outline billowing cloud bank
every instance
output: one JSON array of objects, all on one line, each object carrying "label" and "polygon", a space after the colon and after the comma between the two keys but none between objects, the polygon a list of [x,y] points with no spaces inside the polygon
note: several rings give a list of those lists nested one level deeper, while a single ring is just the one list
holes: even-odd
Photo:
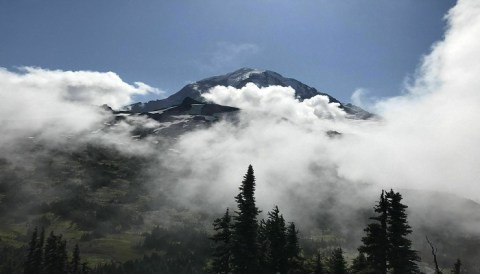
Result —
[{"label": "billowing cloud bank", "polygon": [[19,141],[33,136],[54,142],[63,139],[67,136],[81,133],[85,131],[91,131],[103,127],[103,121],[108,118],[108,114],[99,107],[105,103],[114,108],[118,108],[132,102],[131,97],[136,94],[144,94],[150,92],[159,92],[159,90],[142,83],[138,82],[133,85],[126,83],[116,74],[111,72],[73,71],[48,70],[39,68],[25,67],[17,71],[10,71],[0,67],[0,127],[2,131],[0,138],[0,148],[10,147]]},{"label": "billowing cloud bank", "polygon": [[[221,122],[206,130],[195,131],[182,136],[171,150],[155,153],[171,172],[172,177],[162,174],[153,177],[159,180],[152,185],[161,187],[167,181],[175,182],[172,196],[181,201],[214,205],[221,212],[225,206],[231,205],[241,179],[249,163],[254,165],[258,182],[257,197],[260,207],[267,210],[277,203],[288,218],[307,219],[321,208],[326,211],[334,198],[337,212],[346,213],[341,207],[354,208],[362,205],[371,206],[371,196],[358,194],[365,192],[377,194],[381,187],[424,189],[448,192],[479,201],[480,157],[480,107],[480,29],[480,2],[473,0],[460,0],[447,16],[448,27],[443,41],[438,42],[423,60],[413,83],[404,95],[377,102],[373,107],[383,119],[379,121],[362,121],[347,119],[338,105],[329,103],[326,97],[318,96],[302,102],[296,100],[293,89],[276,86],[259,88],[252,84],[240,89],[229,87],[215,87],[204,97],[218,103],[242,108],[239,120],[234,122]],[[80,133],[102,127],[107,115],[97,106],[105,103],[116,108],[129,103],[132,95],[156,90],[140,82],[133,85],[123,82],[115,73],[53,71],[35,68],[25,68],[18,72],[0,69],[0,152],[23,138],[33,135],[53,140],[58,136]],[[122,149],[131,149],[130,126],[120,124],[104,140],[112,141],[121,137]],[[361,101],[361,92],[357,92],[355,99]],[[139,118],[135,123],[146,123]],[[344,215],[345,220],[352,217]]]},{"label": "billowing cloud bank", "polygon": [[338,103],[329,103],[328,97],[319,95],[301,102],[295,98],[295,93],[294,89],[290,87],[272,86],[264,88],[258,88],[254,83],[248,83],[244,88],[238,89],[231,87],[216,86],[203,96],[208,100],[224,105],[229,105],[234,106],[251,113],[257,111],[279,116],[289,119],[296,122],[313,122],[322,118],[333,118],[340,119],[345,118],[346,114],[340,107]]},{"label": "billowing cloud bank", "polygon": [[[249,163],[254,165],[258,181],[258,200],[262,208],[270,208],[275,204],[282,206],[291,214],[298,217],[300,205],[310,205],[313,209],[321,200],[326,201],[333,196],[346,206],[362,204],[362,195],[352,196],[355,191],[369,191],[364,185],[371,185],[376,196],[380,188],[411,189],[447,192],[480,201],[480,167],[480,122],[480,61],[480,20],[480,2],[472,0],[462,0],[446,17],[448,25],[444,40],[434,45],[430,54],[423,59],[413,82],[402,96],[376,102],[373,107],[383,119],[379,121],[360,121],[345,119],[341,110],[333,104],[329,104],[320,96],[302,102],[296,101],[291,88],[276,87],[258,88],[252,84],[240,89],[229,87],[215,87],[204,97],[215,102],[240,107],[243,111],[238,124],[221,123],[208,130],[195,132],[184,136],[179,140],[176,150],[181,152],[174,164],[188,166],[189,174],[178,186],[178,196],[199,197],[202,202],[217,204],[231,199]],[[327,131],[342,132],[342,137],[328,137]]]},{"label": "billowing cloud bank", "polygon": [[398,186],[439,190],[454,193],[480,201],[480,186],[478,182],[480,175],[480,147],[478,143],[480,139],[480,76],[480,33],[480,2],[472,0],[461,0],[446,16],[448,26],[444,40],[434,45],[431,53],[424,58],[414,82],[408,89],[405,95],[378,102],[374,107],[386,121],[383,125],[373,129],[358,131],[356,136],[346,140],[344,145],[336,148],[335,160],[339,165],[339,173],[352,180],[363,180],[389,186]]}]

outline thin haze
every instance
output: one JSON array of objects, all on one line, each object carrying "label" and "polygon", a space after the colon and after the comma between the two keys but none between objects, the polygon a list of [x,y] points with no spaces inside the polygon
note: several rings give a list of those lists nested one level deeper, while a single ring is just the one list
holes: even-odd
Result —
[{"label": "thin haze", "polygon": [[[114,71],[128,82],[141,81],[172,93],[177,91],[188,82],[246,67],[269,69],[300,80],[347,103],[351,93],[360,87],[377,97],[388,97],[398,94],[405,77],[415,69],[419,56],[428,52],[432,43],[442,37],[444,25],[443,16],[450,7],[454,5],[455,0],[403,0],[399,1],[357,0],[336,1],[326,0],[264,0],[256,1],[234,0],[228,1],[216,0],[156,1],[109,0],[105,1],[19,0],[0,2],[0,66],[10,69],[20,66],[28,66],[67,70]],[[134,97],[140,100],[159,97],[156,95]]]}]

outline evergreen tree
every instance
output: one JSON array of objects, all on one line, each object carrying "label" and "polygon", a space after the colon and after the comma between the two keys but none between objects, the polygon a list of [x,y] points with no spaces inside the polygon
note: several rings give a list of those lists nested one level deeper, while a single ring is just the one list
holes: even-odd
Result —
[{"label": "evergreen tree", "polygon": [[29,243],[27,258],[24,265],[24,273],[32,273],[41,274],[42,272],[43,251],[44,235],[44,229],[41,230],[40,235],[38,235],[38,229],[36,226],[33,232],[31,240]]},{"label": "evergreen tree", "polygon": [[420,261],[416,251],[412,250],[412,243],[407,237],[412,231],[407,221],[407,215],[405,211],[407,206],[401,203],[402,197],[400,193],[396,193],[392,190],[385,195],[389,205],[388,210],[388,225],[387,234],[390,245],[389,246],[388,254],[389,268],[391,269],[391,273],[396,274],[402,274],[419,273],[419,269],[416,262]]},{"label": "evergreen tree", "polygon": [[33,232],[31,239],[29,243],[28,253],[24,266],[24,274],[37,273],[34,271],[38,271],[38,266],[36,265],[35,258],[35,252],[37,247],[38,237],[38,229],[36,226]]},{"label": "evergreen tree", "polygon": [[231,234],[232,234],[230,229],[231,225],[231,218],[229,214],[229,210],[228,207],[223,217],[215,220],[214,221],[213,225],[216,232],[210,239],[214,241],[214,246],[213,259],[211,267],[208,272],[215,273],[230,273],[230,265],[232,248],[231,245]]},{"label": "evergreen tree", "polygon": [[238,210],[234,219],[235,221],[233,225],[233,256],[232,260],[234,273],[258,273],[259,264],[258,261],[258,246],[257,239],[258,227],[257,218],[259,211],[255,204],[255,199],[254,195],[255,187],[255,178],[252,166],[250,165],[242,183],[239,188],[240,192],[235,198],[237,204]]},{"label": "evergreen tree", "polygon": [[58,261],[59,237],[55,235],[52,231],[47,239],[44,254],[44,262],[43,267],[44,273],[49,274],[59,274],[58,269]]},{"label": "evergreen tree", "polygon": [[286,252],[287,243],[286,236],[286,232],[285,221],[283,217],[279,212],[278,206],[274,206],[276,207],[270,212],[268,212],[268,218],[265,224],[265,228],[266,236],[270,245],[269,248],[269,254],[264,254],[269,258],[268,263],[268,268],[270,273],[287,273],[288,265],[288,260]]},{"label": "evergreen tree", "polygon": [[343,251],[341,248],[338,248],[334,249],[331,256],[328,261],[329,271],[330,274],[347,274],[347,269],[346,262],[343,255]]},{"label": "evergreen tree", "polygon": [[83,264],[82,262],[81,273],[82,274],[88,274],[90,270],[90,268],[89,268],[87,263],[85,261]]},{"label": "evergreen tree", "polygon": [[70,273],[73,274],[79,274],[80,272],[80,263],[81,265],[80,258],[80,253],[78,244],[76,244],[72,255],[72,259],[70,263]]},{"label": "evergreen tree", "polygon": [[66,247],[66,240],[62,240],[62,235],[61,235],[57,237],[57,242],[56,259],[55,264],[56,272],[54,273],[63,274],[67,274],[68,258]]},{"label": "evergreen tree", "polygon": [[395,193],[392,189],[387,193],[382,190],[379,203],[375,206],[375,211],[377,216],[370,218],[376,222],[369,224],[365,230],[366,236],[362,239],[363,245],[359,248],[359,252],[367,254],[367,261],[373,273],[380,274],[390,273],[397,274],[401,274],[420,273],[416,263],[419,259],[418,255],[411,247],[411,242],[407,237],[412,231],[407,221],[406,206],[401,203],[402,197],[399,193]]},{"label": "evergreen tree", "polygon": [[43,228],[38,236],[38,229],[35,227],[29,246],[27,258],[23,266],[23,273],[28,274],[80,274],[80,254],[78,245],[75,246],[71,262],[68,261],[68,256],[66,247],[68,242],[62,238],[62,234],[58,236],[52,231],[46,241],[45,248],[44,245],[44,238],[45,232]]},{"label": "evergreen tree", "polygon": [[301,255],[301,249],[299,243],[298,235],[298,231],[294,223],[290,221],[287,231],[286,237],[287,241],[286,246],[286,252],[288,263],[289,273],[304,273],[303,264],[303,259]]},{"label": "evergreen tree", "polygon": [[260,266],[259,272],[262,273],[268,273],[270,270],[270,268],[272,260],[271,255],[272,253],[271,248],[271,244],[266,227],[266,221],[262,219],[260,222],[258,229],[258,235],[257,240],[259,244],[259,268]]},{"label": "evergreen tree", "polygon": [[294,223],[290,221],[287,231],[287,244],[286,251],[288,258],[290,258],[299,257],[301,251],[298,238],[298,232]]},{"label": "evergreen tree", "polygon": [[44,254],[45,254],[44,261],[44,272],[47,273],[54,273],[55,269],[55,262],[57,246],[56,247],[57,242],[56,237],[52,231],[46,241],[46,244]]},{"label": "evergreen tree", "polygon": [[366,274],[375,273],[370,267],[367,261],[367,259],[363,253],[361,253],[353,260],[352,265],[350,268],[350,273],[355,274]]},{"label": "evergreen tree", "polygon": [[453,267],[451,271],[452,273],[453,274],[460,274],[461,272],[461,261],[462,260],[458,259],[457,260]]},{"label": "evergreen tree", "polygon": [[314,267],[313,270],[313,274],[326,274],[326,270],[325,270],[322,262],[321,259],[320,253],[317,253],[315,257]]},{"label": "evergreen tree", "polygon": [[367,255],[367,261],[374,273],[379,274],[387,274],[387,256],[389,248],[389,242],[387,232],[388,211],[389,203],[385,196],[383,189],[379,201],[374,210],[377,216],[369,218],[375,222],[370,224],[364,229],[366,236],[362,238],[363,245],[359,249],[360,253],[363,253]]},{"label": "evergreen tree", "polygon": [[42,267],[44,257],[43,254],[44,245],[45,233],[45,229],[42,227],[34,254],[34,262],[36,266],[37,272],[35,273],[41,273],[43,266]]}]

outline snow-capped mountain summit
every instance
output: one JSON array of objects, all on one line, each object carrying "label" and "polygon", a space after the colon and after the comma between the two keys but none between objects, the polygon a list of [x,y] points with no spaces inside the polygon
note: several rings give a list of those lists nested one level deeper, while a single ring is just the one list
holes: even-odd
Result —
[{"label": "snow-capped mountain summit", "polygon": [[299,81],[291,78],[287,78],[273,71],[248,68],[242,68],[233,72],[223,75],[210,77],[187,85],[176,93],[165,99],[152,101],[145,103],[137,103],[130,106],[132,112],[148,112],[180,104],[187,96],[199,101],[205,101],[200,94],[208,92],[210,88],[220,85],[223,86],[231,86],[237,88],[242,88],[248,83],[253,83],[259,87],[265,87],[275,85],[283,86],[285,87],[289,86],[293,88],[298,99],[302,100],[310,98],[316,95],[323,95],[328,97],[330,102],[339,103],[344,110],[355,118],[362,119],[370,118],[373,115],[360,108],[349,104],[344,104],[328,94],[320,92],[314,88],[302,83]]},{"label": "snow-capped mountain summit", "polygon": [[230,86],[237,88],[242,88],[248,83],[253,83],[259,87],[266,87],[274,85],[287,87],[288,86],[292,87],[295,91],[298,98],[302,100],[307,99],[319,94],[328,96],[332,102],[337,102],[339,101],[327,94],[318,92],[315,88],[310,87],[294,79],[284,77],[278,73],[268,70],[263,70],[247,68],[242,68],[238,70],[224,75],[211,77],[192,84],[194,89],[196,86],[202,93],[212,87],[217,85]]}]

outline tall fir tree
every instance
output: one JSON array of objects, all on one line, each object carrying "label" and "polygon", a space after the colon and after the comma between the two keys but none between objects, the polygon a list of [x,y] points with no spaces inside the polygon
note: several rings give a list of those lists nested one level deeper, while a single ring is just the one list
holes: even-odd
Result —
[{"label": "tall fir tree", "polygon": [[56,269],[57,261],[57,252],[58,248],[57,244],[58,244],[57,236],[52,231],[46,241],[46,243],[44,253],[44,262],[43,267],[44,273],[52,274],[56,274],[57,273]]},{"label": "tall fir tree", "polygon": [[70,263],[70,273],[73,274],[80,274],[80,263],[81,265],[80,256],[80,252],[78,244],[76,244],[72,255],[72,259]]},{"label": "tall fir tree", "polygon": [[231,268],[230,266],[231,262],[232,246],[231,237],[232,239],[231,224],[231,219],[228,207],[225,213],[222,218],[215,219],[213,224],[215,232],[215,234],[209,239],[213,240],[214,244],[213,258],[211,267],[209,270],[210,273],[230,273]]},{"label": "tall fir tree", "polygon": [[66,249],[66,240],[62,240],[62,235],[55,235],[52,231],[47,239],[45,248],[44,253],[43,272],[46,274],[68,274],[68,257]]},{"label": "tall fir tree", "polygon": [[72,254],[72,259],[69,263],[69,259],[66,247],[67,245],[67,241],[63,239],[62,235],[55,235],[53,231],[52,231],[49,236],[44,247],[45,237],[45,231],[43,228],[38,236],[38,228],[34,229],[28,250],[27,259],[23,267],[23,272],[26,274],[83,274],[80,269],[80,252],[77,244]]},{"label": "tall fir tree", "polygon": [[271,212],[268,212],[268,218],[265,224],[265,229],[267,238],[270,245],[269,254],[264,254],[269,258],[268,263],[268,268],[270,273],[287,273],[288,267],[288,260],[286,252],[287,241],[286,238],[286,232],[285,221],[283,217],[279,212],[278,206],[275,206]]},{"label": "tall fir tree", "polygon": [[81,266],[81,272],[79,273],[84,274],[88,274],[90,272],[90,268],[89,268],[87,263],[85,262],[83,262]]},{"label": "tall fir tree", "polygon": [[32,236],[29,245],[27,257],[24,264],[24,273],[26,274],[35,273],[35,271],[38,271],[38,267],[35,263],[35,252],[37,247],[38,239],[38,229],[39,228],[35,227],[33,233],[32,231]]},{"label": "tall fir tree", "polygon": [[259,273],[267,273],[269,272],[272,260],[271,255],[272,253],[271,248],[271,244],[266,227],[266,221],[262,219],[259,224],[257,240],[259,244]]},{"label": "tall fir tree", "polygon": [[32,231],[32,236],[31,240],[29,244],[28,252],[26,261],[24,265],[24,274],[31,273],[41,274],[43,269],[43,255],[44,233],[44,229],[41,230],[40,235],[38,235],[38,229],[36,226],[33,232]]},{"label": "tall fir tree", "polygon": [[37,245],[34,252],[34,261],[38,272],[36,273],[41,273],[43,266],[43,262],[44,256],[43,252],[44,248],[45,234],[45,230],[42,226],[37,244]]},{"label": "tall fir tree", "polygon": [[352,264],[350,268],[350,273],[353,274],[366,274],[375,273],[368,264],[367,259],[363,253],[360,253],[357,257],[353,259]]},{"label": "tall fir tree", "polygon": [[290,258],[299,257],[301,252],[300,245],[299,246],[298,231],[294,223],[290,222],[288,226],[286,237],[287,239],[286,247],[286,251],[288,258]]},{"label": "tall fir tree", "polygon": [[389,203],[385,196],[385,192],[382,190],[378,204],[373,208],[377,216],[369,218],[375,223],[371,223],[364,229],[366,236],[362,238],[363,245],[359,248],[359,252],[367,255],[367,261],[374,274],[386,274],[388,266],[387,261],[388,251],[390,246],[387,233],[387,227]]},{"label": "tall fir tree", "polygon": [[419,273],[419,269],[417,265],[419,258],[416,251],[412,250],[411,242],[407,237],[412,231],[408,224],[406,210],[407,206],[401,203],[402,197],[399,193],[391,190],[387,193],[382,190],[379,203],[375,206],[375,211],[377,216],[370,218],[376,222],[369,224],[365,230],[366,236],[362,238],[363,245],[359,248],[359,252],[367,254],[367,261],[373,273],[378,274],[392,273],[393,274],[404,274]]},{"label": "tall fir tree", "polygon": [[346,262],[343,255],[343,251],[341,248],[338,248],[334,249],[331,256],[328,261],[329,271],[330,274],[347,274],[347,267]]},{"label": "tall fir tree", "polygon": [[420,260],[417,252],[412,249],[412,242],[406,237],[413,232],[408,224],[406,210],[407,206],[401,203],[402,197],[400,193],[390,190],[385,196],[388,201],[389,206],[388,209],[388,224],[387,235],[389,242],[388,258],[389,266],[392,274],[411,274],[420,272],[416,262]]},{"label": "tall fir tree", "polygon": [[315,256],[314,264],[313,269],[313,274],[325,274],[327,273],[322,262],[322,261],[320,253],[317,253]]},{"label": "tall fir tree", "polygon": [[286,246],[286,253],[288,261],[288,265],[289,273],[304,273],[303,258],[301,254],[301,250],[298,237],[298,231],[294,223],[290,222],[287,228],[286,237],[287,241]]},{"label": "tall fir tree", "polygon": [[54,273],[63,274],[67,274],[68,270],[68,256],[66,248],[66,240],[62,239],[62,235],[59,235],[57,239],[56,261],[55,264],[56,272]]},{"label": "tall fir tree", "polygon": [[254,171],[251,165],[250,165],[240,187],[239,188],[240,192],[235,198],[237,203],[238,211],[235,211],[236,215],[234,218],[232,244],[233,242],[233,250],[232,264],[234,273],[258,273],[259,268],[257,236],[258,230],[257,215],[258,217],[259,211],[257,207],[256,207],[254,194],[255,190],[255,180]]}]

